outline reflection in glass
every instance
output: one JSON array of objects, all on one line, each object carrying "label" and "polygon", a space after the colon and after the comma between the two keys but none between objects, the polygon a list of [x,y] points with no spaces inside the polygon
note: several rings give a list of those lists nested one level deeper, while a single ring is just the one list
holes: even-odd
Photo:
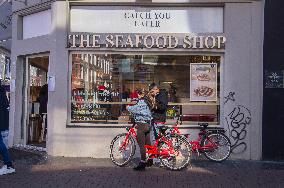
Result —
[{"label": "reflection in glass", "polygon": [[[220,79],[220,56],[201,56],[167,55],[135,55],[113,54],[79,53],[72,54],[71,103],[71,122],[112,123],[123,123],[130,122],[130,118],[129,114],[126,110],[126,105],[135,103],[137,96],[137,89],[143,89],[148,90],[148,85],[153,82],[157,83],[160,87],[167,90],[169,99],[169,104],[167,114],[167,122],[171,124],[175,116],[181,114],[183,115],[183,124],[188,124],[200,122],[210,122],[213,124],[218,124],[219,120]],[[190,68],[192,64],[205,63],[216,66],[217,75],[215,79],[216,85],[215,91],[210,91],[217,96],[217,101],[190,101],[190,86],[192,77]],[[198,70],[198,83],[204,83],[210,81],[206,72],[202,73],[202,70]],[[204,91],[200,90],[197,94]],[[197,88],[203,88],[202,86]]]}]

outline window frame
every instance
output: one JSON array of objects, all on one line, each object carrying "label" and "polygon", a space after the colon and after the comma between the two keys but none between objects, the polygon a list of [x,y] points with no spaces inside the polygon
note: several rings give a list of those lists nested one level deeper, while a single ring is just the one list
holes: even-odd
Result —
[{"label": "window frame", "polygon": [[[219,103],[219,115],[217,124],[212,124],[212,127],[217,127],[219,128],[222,124],[222,118],[224,111],[223,101],[224,91],[224,72],[223,72],[225,64],[224,61],[224,53],[220,52],[185,52],[163,51],[158,52],[144,51],[107,51],[85,50],[79,50],[75,49],[69,51],[68,59],[68,77],[67,98],[68,102],[67,109],[67,122],[66,127],[69,128],[120,128],[125,127],[126,123],[120,123],[116,124],[108,123],[101,123],[77,122],[75,123],[71,122],[71,105],[72,97],[71,93],[72,87],[72,54],[85,54],[89,53],[102,54],[110,54],[139,55],[177,55],[175,56],[181,55],[188,56],[192,55],[201,56],[220,56],[220,91],[219,96],[220,94]],[[182,128],[192,127],[196,127],[198,125],[198,121],[196,124],[182,124]],[[168,124],[171,125],[173,124]]]}]

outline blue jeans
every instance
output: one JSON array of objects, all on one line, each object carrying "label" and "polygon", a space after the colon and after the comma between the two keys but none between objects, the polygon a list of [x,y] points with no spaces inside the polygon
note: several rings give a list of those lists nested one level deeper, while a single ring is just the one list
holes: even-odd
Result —
[{"label": "blue jeans", "polygon": [[2,156],[4,161],[4,165],[5,165],[9,166],[7,167],[12,166],[12,162],[7,149],[5,144],[4,144],[1,132],[0,133],[0,153]]}]

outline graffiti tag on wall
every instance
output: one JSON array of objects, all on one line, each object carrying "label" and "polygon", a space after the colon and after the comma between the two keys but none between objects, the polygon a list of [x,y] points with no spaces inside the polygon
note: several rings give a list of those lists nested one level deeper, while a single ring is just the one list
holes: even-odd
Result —
[{"label": "graffiti tag on wall", "polygon": [[224,104],[225,104],[229,101],[233,101],[234,103],[235,99],[234,97],[235,93],[236,92],[229,92],[228,96],[225,97],[225,101]]},{"label": "graffiti tag on wall", "polygon": [[[225,116],[226,124],[227,122],[227,127],[229,132],[229,136],[231,141],[232,148],[231,149],[232,153],[239,154],[245,152],[247,148],[247,144],[245,141],[247,134],[247,127],[250,125],[251,121],[251,113],[249,109],[242,105],[235,105],[231,111]],[[236,94],[234,92],[230,92],[228,96],[225,97],[225,105],[228,101],[232,101],[235,102],[234,94]]]}]

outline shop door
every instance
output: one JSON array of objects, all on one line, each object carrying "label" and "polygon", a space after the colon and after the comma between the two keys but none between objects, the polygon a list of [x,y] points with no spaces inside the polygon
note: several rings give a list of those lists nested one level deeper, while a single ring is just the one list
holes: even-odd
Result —
[{"label": "shop door", "polygon": [[48,92],[47,77],[48,73],[49,61],[49,55],[44,55],[42,56],[35,56],[27,57],[26,61],[25,70],[25,87],[26,93],[25,110],[24,108],[26,118],[25,135],[26,135],[25,142],[26,144],[41,147],[46,147],[47,121],[47,112]]}]

